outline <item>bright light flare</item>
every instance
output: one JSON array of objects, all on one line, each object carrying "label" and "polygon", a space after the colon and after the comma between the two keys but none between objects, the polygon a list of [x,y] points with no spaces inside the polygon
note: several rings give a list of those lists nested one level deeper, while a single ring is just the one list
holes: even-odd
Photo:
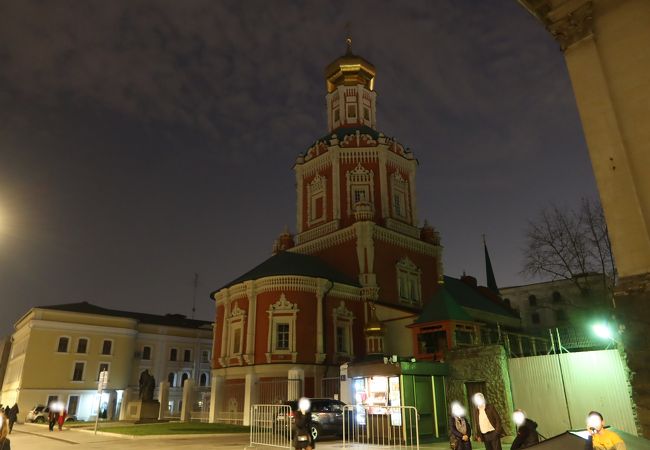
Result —
[{"label": "bright light flare", "polygon": [[525,414],[521,411],[515,411],[513,414],[513,419],[514,423],[518,426],[520,426],[524,424],[526,419]]},{"label": "bright light flare", "polygon": [[451,411],[453,416],[456,417],[462,417],[466,414],[465,409],[459,402],[455,401],[451,403]]},{"label": "bright light flare", "polygon": [[613,339],[613,335],[611,330],[607,324],[601,323],[596,323],[598,324],[594,324],[592,328],[595,334],[599,337],[603,339]]},{"label": "bright light flare", "polygon": [[472,400],[475,406],[479,407],[485,406],[486,402],[483,394],[481,393],[476,393],[472,398]]},{"label": "bright light flare", "polygon": [[591,415],[587,417],[587,426],[589,429],[593,429],[598,430],[602,427],[602,422],[601,417],[595,414],[591,414]]},{"label": "bright light flare", "polygon": [[308,412],[311,406],[310,401],[310,400],[304,397],[299,400],[298,405],[298,409],[303,413]]}]

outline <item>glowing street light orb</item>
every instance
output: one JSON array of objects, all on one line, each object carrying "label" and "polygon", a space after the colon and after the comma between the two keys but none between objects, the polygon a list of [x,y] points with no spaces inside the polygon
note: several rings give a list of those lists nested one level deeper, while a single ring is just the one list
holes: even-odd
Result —
[{"label": "glowing street light orb", "polygon": [[611,329],[605,324],[601,323],[596,323],[598,324],[594,324],[592,328],[595,334],[599,337],[603,339],[613,339],[613,337]]}]

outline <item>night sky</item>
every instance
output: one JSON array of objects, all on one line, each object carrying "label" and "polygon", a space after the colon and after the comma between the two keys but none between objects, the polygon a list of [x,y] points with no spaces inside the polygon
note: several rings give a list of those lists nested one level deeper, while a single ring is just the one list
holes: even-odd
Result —
[{"label": "night sky", "polygon": [[272,242],[286,225],[295,230],[295,179],[292,169],[296,156],[326,134],[324,66],[345,52],[345,24],[350,21],[354,50],[377,67],[378,130],[410,147],[420,162],[417,181],[420,222],[426,219],[442,233],[445,273],[457,277],[464,271],[485,282],[481,235],[485,232],[499,286],[528,282],[520,273],[526,223],[551,202],[572,207],[583,197],[596,198],[595,184],[566,68],[559,48],[542,26],[513,0],[432,0],[403,2],[175,1],[57,1],[1,0],[0,11],[0,333],[9,333],[14,322],[32,306],[87,301],[108,308],[191,315],[194,272],[200,273],[196,318],[213,320],[213,305],[207,294],[270,256]]}]

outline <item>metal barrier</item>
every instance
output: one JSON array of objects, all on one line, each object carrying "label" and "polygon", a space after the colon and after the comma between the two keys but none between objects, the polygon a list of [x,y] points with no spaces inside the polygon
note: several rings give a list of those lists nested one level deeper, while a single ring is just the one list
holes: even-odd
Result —
[{"label": "metal barrier", "polygon": [[345,405],[343,415],[343,447],[376,446],[384,446],[396,449],[419,450],[419,416],[416,408],[412,406],[389,406]]},{"label": "metal barrier", "polygon": [[266,446],[282,448],[292,448],[292,413],[289,405],[269,405],[257,404],[251,406],[250,437],[250,442],[249,447],[262,446]]}]

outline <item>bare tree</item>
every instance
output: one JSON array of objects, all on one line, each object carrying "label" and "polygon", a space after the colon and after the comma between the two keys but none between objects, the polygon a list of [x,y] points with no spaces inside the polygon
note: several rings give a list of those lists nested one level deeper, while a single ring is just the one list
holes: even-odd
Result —
[{"label": "bare tree", "polygon": [[527,240],[524,252],[524,266],[523,273],[532,276],[550,277],[554,280],[562,279],[569,280],[584,294],[590,290],[588,274],[599,274],[604,292],[611,294],[615,280],[616,272],[604,215],[600,204],[587,199],[582,199],[580,208],[576,210],[563,209],[555,205],[543,210],[535,221],[529,221],[526,233]]}]

